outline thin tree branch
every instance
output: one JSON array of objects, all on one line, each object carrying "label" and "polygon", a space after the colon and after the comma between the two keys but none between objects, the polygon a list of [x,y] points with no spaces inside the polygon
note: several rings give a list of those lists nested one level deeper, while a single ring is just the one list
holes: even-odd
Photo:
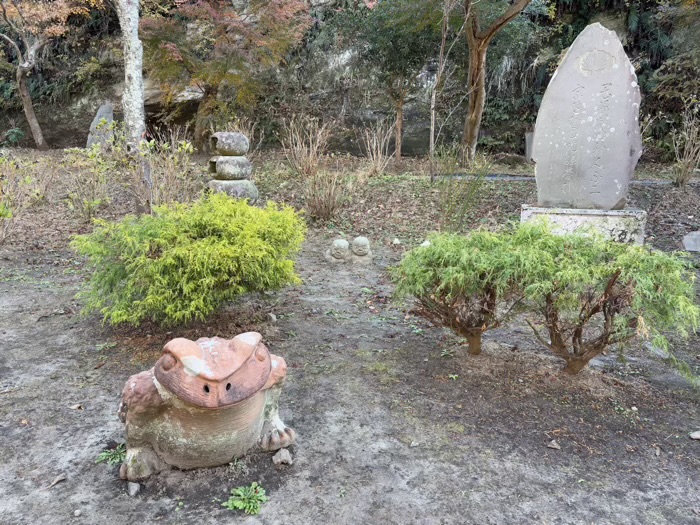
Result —
[{"label": "thin tree branch", "polygon": [[7,14],[5,3],[4,1],[0,0],[0,7],[2,11],[3,18],[5,22],[13,31],[19,35],[21,35],[21,33],[17,27],[9,20],[9,18]]},{"label": "thin tree branch", "polygon": [[21,51],[18,45],[11,39],[6,35],[2,33],[0,33],[0,38],[2,38],[8,42],[15,50],[18,55],[18,60],[20,64],[25,61],[24,60]]},{"label": "thin tree branch", "polygon": [[495,21],[492,24],[489,28],[483,31],[479,31],[477,25],[477,30],[475,34],[478,39],[485,42],[487,45],[499,31],[513,19],[521,13],[530,2],[532,0],[517,0],[504,14]]},{"label": "thin tree branch", "polygon": [[17,11],[18,14],[24,24],[28,23],[27,22],[20,9],[15,0],[11,0],[12,5],[14,6]]},{"label": "thin tree branch", "polygon": [[[5,3],[4,1],[0,0],[0,6],[2,9],[3,17],[5,21],[12,30],[17,34],[24,44],[27,49],[30,47],[28,42],[23,32],[12,22],[10,20],[7,14]],[[23,22],[26,24],[26,21],[23,16],[21,11],[15,2],[11,0],[11,4],[12,3]]]}]

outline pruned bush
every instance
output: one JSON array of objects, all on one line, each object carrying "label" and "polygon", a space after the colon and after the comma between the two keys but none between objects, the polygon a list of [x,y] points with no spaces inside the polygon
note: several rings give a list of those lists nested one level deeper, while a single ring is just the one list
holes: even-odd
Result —
[{"label": "pruned bush", "polygon": [[123,123],[112,122],[98,125],[97,129],[105,133],[106,139],[103,144],[95,144],[88,149],[76,148],[68,150],[64,163],[67,172],[66,177],[69,183],[69,205],[87,219],[93,217],[97,208],[107,201],[107,188],[116,182],[130,194],[138,213],[150,213],[153,207],[178,202],[191,202],[201,195],[205,187],[205,182],[200,170],[192,160],[195,150],[189,139],[186,128],[174,127],[164,131],[153,130],[151,139],[142,141],[137,151],[130,151]]},{"label": "pruned bush", "polygon": [[88,257],[89,263],[94,270],[87,289],[79,295],[85,300],[84,313],[99,312],[109,324],[138,324],[148,319],[163,325],[181,324],[194,320],[204,320],[226,302],[246,293],[276,289],[299,282],[292,258],[300,248],[305,232],[305,222],[290,208],[268,203],[266,208],[260,209],[221,194],[212,194],[193,203],[156,207],[153,214],[138,217],[128,216],[117,222],[97,221],[94,233],[75,237],[72,245],[79,253]]},{"label": "pruned bush", "polygon": [[620,345],[636,337],[650,339],[655,346],[668,350],[669,343],[662,332],[671,331],[682,336],[697,330],[700,317],[700,309],[695,303],[695,275],[688,262],[681,257],[641,246],[611,242],[592,235],[554,235],[545,224],[521,226],[512,237],[511,251],[522,254],[530,268],[523,283],[530,311],[538,317],[527,320],[540,343],[566,362],[565,372],[576,374],[594,358],[613,345]]},{"label": "pruned bush", "polygon": [[162,131],[153,132],[154,138],[141,144],[141,154],[148,162],[151,206],[165,205],[177,202],[191,202],[201,195],[205,187],[203,179],[197,176],[197,167],[193,164],[192,157],[195,151],[193,145],[188,139],[186,129],[177,127]]},{"label": "pruned bush", "polygon": [[395,272],[398,294],[412,294],[418,299],[420,313],[435,323],[448,327],[468,339],[471,353],[479,353],[481,333],[500,324],[507,313],[519,306],[540,343],[566,362],[565,372],[576,375],[592,359],[614,345],[621,345],[636,337],[651,340],[654,346],[667,350],[670,344],[663,333],[670,331],[683,337],[698,329],[700,309],[695,303],[695,275],[690,265],[682,256],[660,252],[646,247],[612,242],[593,235],[572,234],[562,235],[553,234],[546,224],[525,224],[513,230],[494,234],[478,231],[465,236],[443,235],[433,238],[430,246],[421,247],[409,252]]},{"label": "pruned bush", "polygon": [[418,313],[435,324],[445,326],[468,340],[470,354],[477,355],[481,353],[481,339],[484,332],[500,325],[504,318],[522,300],[520,265],[515,254],[508,247],[509,236],[485,231],[473,231],[467,236],[445,234],[433,237],[428,246],[422,246],[409,252],[394,272],[393,276],[396,283],[398,296],[414,295],[418,301]]},{"label": "pruned bush", "polygon": [[327,149],[331,131],[329,125],[311,117],[298,115],[285,122],[281,139],[287,159],[294,172],[303,179],[304,186],[305,206],[310,217],[321,220],[328,220],[334,217],[342,204],[345,190],[342,177],[339,173],[322,168],[323,157]]},{"label": "pruned bush", "polygon": [[338,212],[343,202],[345,194],[345,188],[342,175],[336,171],[320,170],[307,179],[304,190],[305,202],[305,207],[310,217],[323,221],[332,219]]}]

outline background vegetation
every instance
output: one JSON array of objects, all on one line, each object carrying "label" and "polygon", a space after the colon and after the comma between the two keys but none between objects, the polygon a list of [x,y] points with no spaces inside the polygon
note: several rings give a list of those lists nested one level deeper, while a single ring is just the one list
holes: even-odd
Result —
[{"label": "background vegetation", "polygon": [[[406,0],[359,1],[341,0],[310,8],[302,2],[262,0],[235,3],[226,9],[215,0],[184,2],[142,2],[142,26],[147,70],[150,80],[147,107],[150,122],[191,122],[197,143],[213,128],[245,117],[255,124],[256,133],[275,143],[285,119],[302,112],[334,123],[331,147],[361,152],[355,129],[389,117],[403,139],[403,154],[425,153],[427,149],[431,83],[435,77],[442,36],[446,37],[450,49],[437,103],[442,141],[460,140],[467,112],[469,53],[458,1],[446,26],[441,25],[446,0],[432,0],[417,3]],[[486,72],[486,103],[478,146],[489,152],[523,153],[525,132],[533,127],[539,103],[559,58],[585,25],[596,21],[618,32],[636,69],[643,94],[643,116],[647,159],[674,160],[673,133],[680,128],[684,109],[695,107],[700,89],[700,42],[696,29],[700,21],[700,7],[695,0],[534,0],[495,36],[489,47]],[[46,43],[27,83],[40,123],[51,119],[50,126],[70,127],[70,120],[90,118],[98,100],[117,97],[122,73],[118,26],[112,4],[95,2],[89,13],[64,17],[62,31]],[[12,132],[8,139],[30,145],[31,135],[21,111],[22,101],[14,78],[18,58],[9,42],[0,38],[0,134],[19,129],[25,136]],[[478,4],[481,25],[489,24],[509,3],[495,0]],[[83,122],[84,134],[69,136],[70,144],[55,130],[47,132],[49,145],[80,145],[88,129]],[[51,121],[56,104],[70,108],[63,121]],[[0,22],[0,33],[11,37],[12,29]],[[254,18],[258,21],[254,29],[247,21]]]}]

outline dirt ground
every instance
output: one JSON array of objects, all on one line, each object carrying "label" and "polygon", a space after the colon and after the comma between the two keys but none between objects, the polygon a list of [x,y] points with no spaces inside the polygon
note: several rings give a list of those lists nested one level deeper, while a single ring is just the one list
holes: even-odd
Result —
[{"label": "dirt ground", "polygon": [[[0,250],[0,478],[0,523],[18,525],[175,523],[318,524],[674,524],[700,524],[700,442],[688,439],[688,433],[700,429],[700,397],[670,366],[637,347],[630,348],[625,362],[606,355],[573,379],[560,374],[561,363],[538,348],[526,328],[520,325],[487,333],[482,356],[468,356],[458,339],[410,314],[410,304],[394,304],[386,267],[397,262],[408,245],[392,246],[392,237],[419,237],[415,224],[403,231],[389,219],[377,223],[361,211],[372,207],[371,193],[346,216],[341,227],[347,235],[372,233],[376,263],[370,267],[329,267],[322,255],[341,226],[313,227],[296,265],[304,284],[277,293],[251,297],[228,308],[208,323],[168,332],[157,328],[115,329],[101,326],[99,318],[81,318],[74,296],[86,277],[83,261],[67,248],[69,234],[86,229],[58,202],[39,207],[19,227],[15,239]],[[127,376],[153,366],[164,343],[173,337],[230,336],[253,329],[260,331],[271,351],[286,358],[290,372],[281,403],[283,419],[299,434],[292,466],[274,467],[270,455],[254,454],[225,467],[187,472],[172,470],[149,479],[135,498],[128,495],[115,467],[95,462],[99,453],[124,441],[123,428],[115,413]],[[683,233],[697,224],[698,195],[649,188],[632,192],[637,203],[650,205],[650,242],[666,249],[676,249]],[[259,481],[270,497],[259,516],[249,517],[220,507],[231,488]],[[513,194],[513,203],[485,199],[481,217],[489,211],[495,221],[514,214],[535,184],[497,187],[498,195]],[[697,369],[700,364],[700,337],[680,347],[681,356]],[[560,449],[547,447],[555,439]]]}]

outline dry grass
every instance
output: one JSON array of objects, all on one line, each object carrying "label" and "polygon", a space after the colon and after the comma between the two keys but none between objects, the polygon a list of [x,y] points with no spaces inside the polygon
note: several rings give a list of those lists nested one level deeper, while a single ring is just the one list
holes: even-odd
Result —
[{"label": "dry grass", "polygon": [[174,128],[164,132],[156,132],[151,147],[148,151],[147,158],[150,164],[151,190],[151,202],[153,206],[169,204],[176,202],[191,202],[200,196],[204,187],[203,182],[197,175],[197,171],[204,171],[193,164],[192,157],[194,150],[192,144],[188,139],[187,130],[183,128]]},{"label": "dry grass", "polygon": [[674,179],[674,184],[679,187],[684,187],[693,177],[695,172],[700,165],[700,117],[698,113],[699,108],[693,108],[689,107],[684,111],[683,118],[682,127],[673,137],[673,143],[676,160],[673,173]]}]

